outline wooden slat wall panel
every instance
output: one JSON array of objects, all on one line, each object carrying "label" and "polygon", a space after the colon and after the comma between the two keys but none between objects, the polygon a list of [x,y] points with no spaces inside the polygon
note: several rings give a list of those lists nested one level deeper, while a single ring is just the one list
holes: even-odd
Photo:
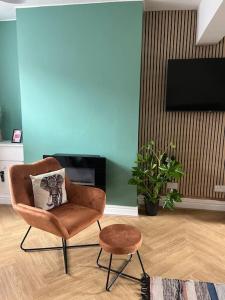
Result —
[{"label": "wooden slat wall panel", "polygon": [[214,193],[214,186],[225,184],[225,141],[224,137],[225,125],[225,113],[221,112],[165,112],[165,105],[167,60],[171,58],[190,58],[221,57],[225,57],[225,45],[224,40],[216,45],[196,46],[196,35],[197,11],[162,11],[160,12],[144,12],[143,29],[142,68],[139,143],[140,146],[151,139],[155,140],[159,148],[164,149],[171,141],[177,144],[176,155],[177,159],[182,162],[186,173],[180,184],[180,190],[183,195],[187,197],[194,197],[216,199],[222,199],[224,194]]}]

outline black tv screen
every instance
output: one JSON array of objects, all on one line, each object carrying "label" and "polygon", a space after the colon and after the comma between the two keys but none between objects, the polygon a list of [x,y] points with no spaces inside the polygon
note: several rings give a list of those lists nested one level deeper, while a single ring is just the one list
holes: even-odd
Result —
[{"label": "black tv screen", "polygon": [[212,59],[182,59],[168,60],[167,82],[166,105],[166,111],[225,111],[225,59],[221,58],[214,58]]}]

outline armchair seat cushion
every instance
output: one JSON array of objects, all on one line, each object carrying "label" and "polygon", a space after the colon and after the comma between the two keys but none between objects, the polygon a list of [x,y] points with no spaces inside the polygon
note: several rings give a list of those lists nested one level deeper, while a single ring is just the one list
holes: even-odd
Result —
[{"label": "armchair seat cushion", "polygon": [[102,215],[97,210],[83,206],[72,203],[67,203],[65,204],[64,204],[59,207],[51,209],[50,212],[55,215],[68,231],[69,237],[71,237],[78,233],[89,226],[93,223],[100,219]]}]

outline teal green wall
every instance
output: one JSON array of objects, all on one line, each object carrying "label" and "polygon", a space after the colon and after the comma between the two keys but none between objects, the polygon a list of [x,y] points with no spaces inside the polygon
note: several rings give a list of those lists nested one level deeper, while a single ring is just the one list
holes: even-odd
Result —
[{"label": "teal green wall", "polygon": [[138,142],[139,95],[140,79],[141,42],[142,22],[142,2],[126,2],[122,3],[92,4],[21,9],[17,10],[17,25],[19,64],[22,106],[22,118],[24,135],[25,155],[25,161],[30,162],[40,159],[43,154],[66,153],[98,154],[107,157],[107,195],[108,203],[124,205],[136,206],[136,192],[135,188],[127,184],[131,167],[135,158]]},{"label": "teal green wall", "polygon": [[4,139],[11,139],[13,129],[17,128],[21,129],[22,126],[21,121],[20,92],[19,82],[18,63],[17,48],[16,25],[16,21],[1,21],[0,24],[0,105],[2,108],[3,113],[2,120],[2,133]]}]

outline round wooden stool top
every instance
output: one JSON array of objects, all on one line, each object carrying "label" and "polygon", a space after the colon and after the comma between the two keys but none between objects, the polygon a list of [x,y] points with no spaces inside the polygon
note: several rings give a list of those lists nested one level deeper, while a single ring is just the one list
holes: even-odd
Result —
[{"label": "round wooden stool top", "polygon": [[140,231],[135,227],[130,225],[122,224],[114,224],[104,228],[100,233],[99,237],[100,241],[99,241],[101,248],[110,253],[119,255],[122,254],[132,254],[136,252],[138,250],[142,243],[142,235]]}]

